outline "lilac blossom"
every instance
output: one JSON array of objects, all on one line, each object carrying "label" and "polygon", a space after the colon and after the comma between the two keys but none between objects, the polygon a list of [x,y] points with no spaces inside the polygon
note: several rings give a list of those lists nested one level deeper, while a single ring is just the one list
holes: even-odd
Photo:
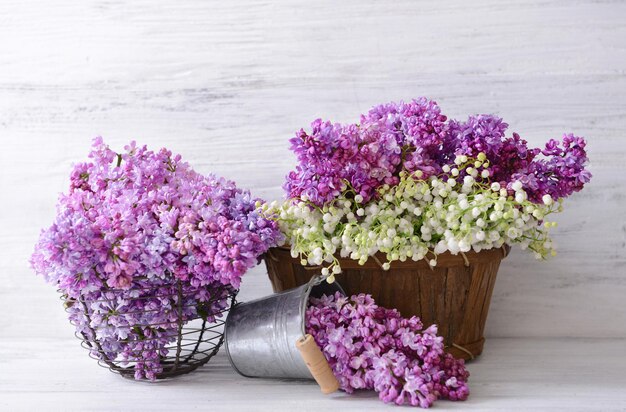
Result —
[{"label": "lilac blossom", "polygon": [[527,169],[535,157],[539,153],[539,149],[528,148],[527,143],[517,133],[513,133],[512,137],[505,137],[505,132],[509,126],[501,118],[491,115],[470,116],[464,123],[454,121],[450,121],[450,131],[457,143],[456,154],[476,158],[482,151],[491,164],[487,169],[490,173],[489,177],[492,182],[497,182],[506,187],[507,183],[512,183],[512,172]]},{"label": "lilac blossom", "polygon": [[[238,289],[245,270],[257,264],[261,254],[282,239],[276,221],[261,214],[257,201],[230,181],[212,175],[206,176],[196,173],[180,157],[165,149],[153,152],[132,142],[121,154],[114,153],[100,138],[95,138],[89,162],[77,164],[71,173],[69,193],[60,195],[55,222],[42,232],[31,259],[35,271],[60,290],[68,298],[70,318],[79,333],[91,340],[98,340],[108,359],[122,359],[135,363],[135,378],[154,379],[162,368],[159,361],[177,334],[178,318],[177,305],[181,303],[183,320],[220,312],[227,307],[228,294]],[[179,302],[179,291],[184,301]]]},{"label": "lilac blossom", "polygon": [[571,134],[563,135],[562,142],[552,139],[548,141],[541,153],[544,157],[538,158],[525,169],[520,170],[513,174],[512,180],[519,180],[523,185],[531,201],[540,202],[547,196],[556,199],[568,197],[573,193],[582,190],[583,186],[591,179],[591,173],[584,168],[588,160],[585,148],[586,144],[584,139]]},{"label": "lilac blossom", "polygon": [[295,169],[288,174],[284,188],[289,199],[310,201],[315,206],[329,205],[342,195],[348,193],[353,197],[360,196],[365,203],[378,197],[380,188],[385,185],[395,186],[399,181],[401,172],[418,172],[422,180],[434,175],[456,178],[460,176],[450,172],[456,157],[463,155],[470,159],[484,155],[489,165],[480,178],[485,184],[496,182],[513,194],[512,185],[519,180],[533,202],[539,203],[548,194],[554,200],[566,197],[581,189],[592,176],[585,168],[587,160],[584,139],[566,134],[561,143],[551,139],[544,149],[529,147],[527,142],[516,133],[506,136],[508,125],[499,117],[491,115],[471,115],[466,121],[448,120],[434,101],[421,97],[408,103],[389,103],[376,106],[360,118],[360,124],[340,124],[318,119],[311,124],[311,134],[302,129],[290,142],[298,162]]},{"label": "lilac blossom", "polygon": [[377,306],[370,295],[360,294],[349,298],[338,294],[311,300],[306,316],[306,329],[313,337],[322,350],[340,384],[341,389],[349,393],[361,389],[375,390],[383,402],[401,405],[405,404],[428,408],[438,399],[465,400],[469,394],[467,383],[469,375],[462,360],[458,360],[444,352],[443,338],[437,335],[437,327],[433,325],[425,329],[418,317],[403,318],[397,310]]},{"label": "lilac blossom", "polygon": [[363,130],[374,128],[381,131],[381,137],[393,137],[402,151],[401,168],[394,171],[395,176],[402,169],[412,172],[420,170],[426,177],[441,172],[441,166],[453,159],[454,140],[451,139],[448,132],[447,117],[443,115],[437,103],[424,97],[420,97],[408,103],[389,103],[374,107],[365,115],[361,116],[361,125]]}]

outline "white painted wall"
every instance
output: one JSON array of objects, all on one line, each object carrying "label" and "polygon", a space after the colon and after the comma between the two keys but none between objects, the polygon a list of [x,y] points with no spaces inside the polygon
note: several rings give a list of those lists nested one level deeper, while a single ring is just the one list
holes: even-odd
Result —
[{"label": "white painted wall", "polygon": [[[180,153],[200,171],[221,173],[269,200],[280,198],[283,177],[295,162],[286,145],[293,132],[317,117],[349,122],[376,103],[425,95],[438,101],[445,113],[453,117],[492,112],[504,117],[514,130],[535,145],[569,131],[588,137],[594,178],[585,191],[570,198],[555,233],[561,254],[542,264],[518,250],[502,264],[486,333],[492,337],[626,337],[626,135],[626,3],[617,1],[533,1],[505,2],[494,0],[421,2],[325,1],[256,2],[252,1],[48,1],[2,0],[0,8],[0,264],[3,282],[0,288],[0,339],[25,336],[23,325],[29,325],[30,334],[53,338],[71,332],[52,288],[33,275],[26,263],[40,228],[52,222],[57,193],[66,189],[71,163],[86,158],[92,136],[101,135],[116,149],[133,138],[154,148],[166,146]],[[244,300],[271,292],[262,266],[247,277],[240,297]]]}]

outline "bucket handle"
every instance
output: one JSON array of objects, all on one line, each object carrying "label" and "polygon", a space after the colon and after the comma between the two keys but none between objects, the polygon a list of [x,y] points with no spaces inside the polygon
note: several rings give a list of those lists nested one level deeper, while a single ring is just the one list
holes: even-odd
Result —
[{"label": "bucket handle", "polygon": [[302,336],[306,336],[306,311],[308,304],[309,296],[313,288],[314,287],[322,283],[327,277],[320,274],[319,275],[313,276],[307,283],[304,294],[305,298],[302,300],[300,310],[302,320],[301,325]]},{"label": "bucket handle", "polygon": [[302,321],[301,325],[302,333],[302,337],[296,342],[296,346],[300,352],[303,360],[324,394],[328,394],[337,391],[340,385],[321,350],[317,345],[312,336],[306,333],[306,311],[310,294],[313,288],[326,280],[327,276],[319,274],[312,277],[307,283],[304,293],[304,298],[301,303],[301,317]]}]

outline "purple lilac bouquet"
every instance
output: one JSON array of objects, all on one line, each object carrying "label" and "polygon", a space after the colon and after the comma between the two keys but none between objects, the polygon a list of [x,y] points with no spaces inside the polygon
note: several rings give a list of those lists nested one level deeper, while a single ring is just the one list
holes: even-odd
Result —
[{"label": "purple lilac bouquet", "polygon": [[261,212],[262,202],[251,197],[250,193],[237,188],[233,182],[211,175],[205,176],[193,171],[189,165],[166,149],[154,152],[132,143],[125,147],[125,153],[116,154],[99,138],[95,138],[89,162],[77,164],[71,173],[69,193],[60,195],[57,216],[52,226],[42,232],[31,259],[35,271],[60,290],[69,302],[69,315],[79,334],[101,346],[94,356],[134,364],[135,379],[154,379],[162,370],[161,361],[179,331],[180,323],[200,316],[211,322],[228,306],[228,297],[239,288],[242,275],[258,262],[259,256],[282,238],[275,221],[267,218]]},{"label": "purple lilac bouquet", "polygon": [[581,189],[592,177],[586,168],[587,158],[585,139],[570,134],[564,135],[561,141],[550,139],[543,148],[533,148],[516,133],[506,136],[508,125],[495,115],[470,116],[466,121],[449,120],[435,102],[422,97],[407,103],[379,105],[360,117],[360,124],[345,125],[317,120],[312,123],[310,132],[301,129],[290,142],[298,161],[295,169],[289,173],[284,186],[288,200],[269,208],[280,216],[280,225],[294,258],[300,258],[302,265],[325,265],[324,274],[332,276],[342,271],[337,255],[364,263],[378,253],[385,253],[387,261],[382,266],[387,270],[394,261],[427,259],[428,264],[435,267],[438,255],[447,252],[454,254],[491,249],[513,244],[532,251],[540,260],[556,253],[547,231],[556,224],[545,219],[549,215],[562,210],[562,200]]},{"label": "purple lilac bouquet", "polygon": [[425,178],[444,175],[453,178],[458,177],[444,170],[444,166],[452,164],[458,154],[474,158],[483,152],[490,164],[483,169],[486,176],[481,178],[491,183],[496,182],[513,193],[512,185],[519,180],[532,201],[541,202],[544,195],[550,195],[554,201],[566,197],[581,189],[591,176],[584,166],[587,160],[584,139],[571,135],[564,135],[562,142],[550,139],[544,149],[532,148],[516,133],[509,137],[504,136],[508,125],[495,115],[472,115],[465,121],[448,120],[434,101],[421,97],[408,103],[391,103],[377,106],[361,117],[360,124],[343,125],[318,119],[311,124],[311,134],[302,129],[289,141],[298,161],[296,169],[288,174],[284,188],[289,198],[307,200],[320,207],[333,201],[349,187],[366,202],[379,196],[378,189],[385,185],[398,184],[401,171],[421,172],[420,177]]},{"label": "purple lilac bouquet", "polygon": [[444,352],[443,338],[438,336],[436,324],[424,329],[418,317],[403,318],[397,310],[378,307],[370,295],[360,294],[349,298],[338,293],[318,299],[312,298],[306,313],[306,329],[320,346],[343,390],[349,393],[362,389],[374,390],[379,393],[379,398],[386,403],[406,404],[428,408],[438,399],[465,400],[469,395],[467,381],[470,373],[465,369],[464,360],[458,360]]}]

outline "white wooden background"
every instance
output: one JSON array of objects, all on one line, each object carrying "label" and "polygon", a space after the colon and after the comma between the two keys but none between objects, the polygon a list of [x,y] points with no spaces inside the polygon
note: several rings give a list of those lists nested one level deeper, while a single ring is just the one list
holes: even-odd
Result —
[{"label": "white wooden background", "polygon": [[[572,407],[586,401],[605,410],[626,405],[626,303],[626,3],[618,1],[380,1],[213,1],[117,0],[53,1],[1,0],[0,5],[0,237],[0,409],[115,409],[148,407],[147,399],[163,396],[170,400],[160,407],[225,408],[234,396],[229,390],[246,391],[246,400],[229,405],[249,410],[261,400],[278,409],[296,406],[303,396],[311,407],[381,407],[373,398],[335,395],[345,402],[320,399],[311,385],[246,380],[233,374],[223,357],[201,372],[158,387],[129,384],[97,368],[75,342],[53,289],[33,274],[26,264],[40,229],[52,221],[57,194],[66,188],[72,163],[86,158],[92,136],[101,135],[116,149],[132,139],[156,149],[165,146],[180,153],[200,171],[224,175],[268,199],[280,199],[282,179],[294,162],[286,140],[317,117],[353,122],[373,104],[425,95],[437,100],[447,115],[460,118],[472,113],[497,113],[533,145],[570,131],[588,138],[593,180],[584,191],[568,200],[555,234],[561,253],[550,262],[538,262],[517,249],[501,266],[488,323],[486,354],[471,366],[473,398],[463,405],[438,404],[472,409]],[[243,300],[271,293],[263,267],[249,273],[240,294]],[[129,397],[146,403],[130,404]]]}]

